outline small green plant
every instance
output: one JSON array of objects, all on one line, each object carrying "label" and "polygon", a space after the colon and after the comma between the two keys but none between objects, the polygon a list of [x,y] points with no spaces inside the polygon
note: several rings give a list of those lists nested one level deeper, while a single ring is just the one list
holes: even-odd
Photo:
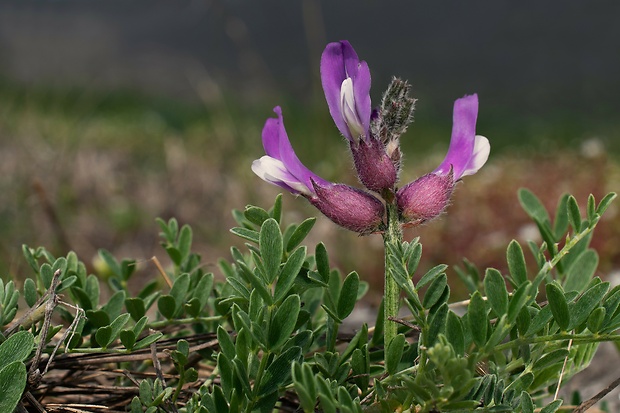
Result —
[{"label": "small green plant", "polygon": [[[526,265],[525,252],[516,240],[507,246],[507,274],[489,267],[483,274],[469,261],[457,272],[471,293],[469,301],[452,303],[445,264],[418,275],[416,271],[423,249],[418,239],[392,246],[390,273],[404,294],[399,301],[409,309],[409,315],[388,320],[397,326],[397,335],[385,346],[383,308],[378,311],[376,322],[361,324],[353,336],[342,335],[339,330],[368,288],[355,271],[345,276],[330,266],[326,247],[320,242],[310,254],[304,241],[315,221],[314,217],[297,224],[282,225],[282,196],[278,196],[269,211],[253,205],[233,214],[240,225],[230,231],[247,241],[245,249],[231,248],[232,261],[221,259],[218,266],[225,278],[222,282],[204,270],[200,257],[191,251],[191,228],[184,225],[180,231],[175,220],[159,221],[163,245],[173,263],[164,276],[173,286],[154,280],[133,295],[126,286],[134,271],[125,270],[135,261],[118,261],[105,251],[101,252],[114,277],[87,276],[84,264],[72,253],[56,259],[42,248],[23,250],[36,275],[24,282],[22,292],[28,307],[23,315],[2,330],[5,340],[0,346],[0,377],[12,377],[0,385],[2,411],[11,411],[18,405],[30,410],[34,399],[43,406],[61,395],[48,386],[68,371],[77,377],[92,369],[105,373],[126,371],[109,382],[110,389],[128,389],[116,402],[134,412],[242,412],[298,409],[329,411],[509,412],[556,411],[563,401],[553,396],[564,380],[587,367],[600,341],[619,341],[615,333],[620,327],[620,290],[594,276],[598,260],[596,252],[588,247],[594,227],[615,195],[609,195],[597,204],[592,196],[583,217],[573,196],[562,197],[552,221],[533,193],[522,189],[518,195],[522,205],[539,227],[544,243],[527,245],[537,267],[534,272]],[[96,393],[85,397],[93,407],[103,405],[111,396]],[[20,294],[7,283],[2,302],[9,304],[5,296]],[[102,289],[110,289],[110,299],[101,304]],[[2,308],[17,309],[17,303]]]},{"label": "small green plant", "polygon": [[26,385],[27,375],[26,367],[24,363],[32,351],[34,343],[33,335],[27,331],[19,331],[0,344],[0,411],[10,412],[14,410],[21,398]]}]

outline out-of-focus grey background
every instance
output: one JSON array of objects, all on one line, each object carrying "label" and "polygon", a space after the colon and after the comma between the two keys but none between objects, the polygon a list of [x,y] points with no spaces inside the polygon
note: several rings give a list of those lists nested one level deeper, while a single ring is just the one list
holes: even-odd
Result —
[{"label": "out-of-focus grey background", "polygon": [[620,5],[613,1],[516,2],[456,1],[436,3],[401,1],[382,2],[374,1],[228,1],[220,0],[103,2],[83,1],[30,1],[0,3],[0,68],[7,77],[27,83],[104,89],[124,87],[189,100],[198,98],[197,82],[211,81],[237,97],[258,100],[264,92],[291,94],[296,99],[308,100],[318,79],[318,59],[326,42],[348,38],[372,70],[376,100],[392,74],[411,80],[422,111],[426,100],[441,106],[442,113],[449,113],[447,102],[466,93],[479,92],[484,110],[501,109],[515,116],[543,116],[563,112],[598,118],[613,117],[620,107],[620,24]]}]

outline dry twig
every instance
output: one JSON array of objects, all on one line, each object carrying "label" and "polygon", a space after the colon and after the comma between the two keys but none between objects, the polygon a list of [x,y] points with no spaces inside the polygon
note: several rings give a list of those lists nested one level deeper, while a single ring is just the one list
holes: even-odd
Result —
[{"label": "dry twig", "polygon": [[584,413],[595,404],[613,390],[620,385],[620,377],[619,377],[606,387],[594,396],[580,404],[574,411],[573,413]]}]

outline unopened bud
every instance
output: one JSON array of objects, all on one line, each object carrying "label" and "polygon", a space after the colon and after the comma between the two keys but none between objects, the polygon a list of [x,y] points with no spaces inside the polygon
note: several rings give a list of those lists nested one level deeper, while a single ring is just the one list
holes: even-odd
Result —
[{"label": "unopened bud", "polygon": [[335,223],[345,228],[358,233],[362,235],[366,235],[377,231],[381,225],[384,213],[384,207],[383,203],[373,196],[361,190],[342,184],[335,184],[323,186],[313,182],[316,196],[308,198],[310,202],[326,216]]},{"label": "unopened bud", "polygon": [[453,175],[451,171],[448,175],[429,174],[425,175],[410,183],[399,190],[396,195],[399,211],[404,223],[412,226],[419,225],[440,215],[448,205],[454,186]]},{"label": "unopened bud", "polygon": [[399,137],[404,134],[410,124],[413,120],[416,99],[410,97],[411,85],[406,81],[397,78],[393,78],[388,88],[384,93],[379,111],[379,115],[372,124],[372,133],[379,138],[385,143],[394,140],[398,141]]},{"label": "unopened bud", "polygon": [[361,183],[367,188],[373,191],[380,193],[385,189],[391,189],[395,185],[397,178],[397,170],[392,160],[388,155],[384,146],[381,142],[375,139],[368,139],[368,141],[362,139],[357,143],[352,142],[350,146],[353,156],[355,166]]}]

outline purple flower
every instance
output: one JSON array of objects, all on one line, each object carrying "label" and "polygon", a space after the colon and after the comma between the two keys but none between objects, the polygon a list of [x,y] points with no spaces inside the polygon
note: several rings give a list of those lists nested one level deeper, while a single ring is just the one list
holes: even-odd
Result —
[{"label": "purple flower", "polygon": [[487,138],[475,135],[475,128],[478,110],[478,98],[476,94],[457,99],[454,104],[452,137],[447,155],[442,162],[432,173],[425,175],[397,191],[397,201],[400,213],[404,221],[410,225],[418,225],[436,217],[444,211],[448,204],[456,182],[464,176],[475,174],[487,161],[490,150],[490,145]]},{"label": "purple flower", "polygon": [[486,163],[490,152],[490,145],[487,137],[475,135],[475,129],[478,111],[478,97],[476,93],[456,100],[454,104],[453,115],[453,127],[450,145],[448,152],[442,163],[432,172],[436,174],[447,175],[453,168],[454,180],[457,181],[464,176],[473,175]]},{"label": "purple flower", "polygon": [[304,166],[295,153],[291,145],[284,126],[281,108],[275,106],[274,111],[278,118],[269,118],[266,122],[262,132],[263,145],[266,155],[252,163],[252,171],[265,181],[281,187],[295,194],[300,194],[312,197],[315,193],[312,181],[319,185],[331,184],[317,175]]},{"label": "purple flower", "polygon": [[320,67],[322,83],[330,113],[339,130],[349,141],[354,142],[369,138],[369,133],[371,110],[370,88],[371,82],[370,71],[365,61],[360,61],[355,51],[348,41],[329,43],[322,54]]},{"label": "purple flower", "polygon": [[386,152],[384,144],[370,133],[371,109],[370,88],[371,78],[368,66],[365,61],[360,61],[355,51],[347,40],[328,44],[321,57],[321,76],[323,88],[331,116],[339,130],[349,141],[359,179],[368,189],[378,192],[394,187],[397,177],[397,172],[393,162]]},{"label": "purple flower", "polygon": [[267,119],[261,136],[266,155],[253,162],[252,167],[253,172],[265,181],[281,187],[295,194],[300,194],[307,198],[312,204],[335,223],[348,229],[363,234],[368,234],[377,230],[381,224],[384,213],[384,205],[375,197],[361,190],[342,184],[337,184],[324,180],[304,166],[296,155],[288,138],[283,122],[282,113],[280,107],[275,107],[274,111],[279,117]]}]

